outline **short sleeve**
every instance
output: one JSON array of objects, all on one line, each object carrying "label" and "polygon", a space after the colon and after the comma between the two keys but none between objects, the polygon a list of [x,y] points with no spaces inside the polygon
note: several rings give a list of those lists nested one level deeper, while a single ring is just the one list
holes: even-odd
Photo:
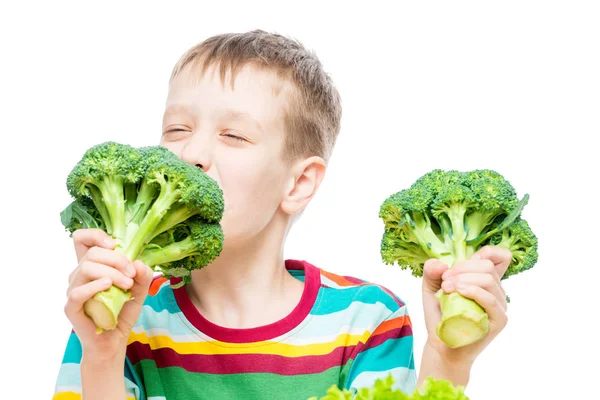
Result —
[{"label": "short sleeve", "polygon": [[[53,400],[81,400],[81,385],[80,364],[82,356],[82,349],[80,341],[75,333],[71,331],[60,367],[54,390]],[[125,383],[127,400],[142,400],[141,388],[133,382],[134,376],[127,361],[124,366],[124,379]]]},{"label": "short sleeve", "polygon": [[384,379],[391,375],[394,380],[394,387],[406,393],[412,393],[416,386],[416,373],[415,369],[412,327],[406,305],[403,305],[394,311],[378,325],[366,341],[358,343],[352,356],[352,362],[345,373],[344,388],[353,391],[366,387],[372,387],[378,378]]}]

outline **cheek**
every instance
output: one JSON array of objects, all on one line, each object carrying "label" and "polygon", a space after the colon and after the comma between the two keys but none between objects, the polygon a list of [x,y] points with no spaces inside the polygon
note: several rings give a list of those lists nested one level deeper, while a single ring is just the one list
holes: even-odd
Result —
[{"label": "cheek", "polygon": [[283,178],[278,168],[271,163],[258,161],[245,163],[228,164],[219,168],[219,176],[224,195],[225,205],[225,211],[222,223],[226,234],[235,235],[255,234],[264,228],[278,208],[281,201]]},{"label": "cheek", "polygon": [[165,141],[162,137],[160,141],[159,140],[159,145],[164,147],[180,157],[184,146],[185,146],[185,142],[182,141],[178,142],[173,142]]}]

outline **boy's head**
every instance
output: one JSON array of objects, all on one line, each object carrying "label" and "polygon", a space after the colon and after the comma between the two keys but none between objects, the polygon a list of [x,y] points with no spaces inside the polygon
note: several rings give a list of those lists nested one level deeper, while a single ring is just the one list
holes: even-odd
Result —
[{"label": "boy's head", "polygon": [[161,144],[178,154],[183,160],[200,167],[217,181],[223,189],[225,200],[225,213],[222,222],[226,237],[226,248],[246,241],[266,232],[266,226],[286,226],[291,216],[302,210],[313,196],[321,181],[340,128],[341,108],[339,94],[317,58],[299,43],[279,35],[258,31],[245,33],[217,35],[204,41],[186,52],[177,63],[172,73],[164,118]]}]

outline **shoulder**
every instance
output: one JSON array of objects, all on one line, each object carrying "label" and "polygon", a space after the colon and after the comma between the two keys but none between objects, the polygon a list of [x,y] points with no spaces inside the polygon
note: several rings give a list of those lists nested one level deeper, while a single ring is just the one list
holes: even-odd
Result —
[{"label": "shoulder", "polygon": [[159,315],[174,314],[181,312],[176,300],[175,293],[170,280],[160,275],[156,275],[153,279],[149,287],[142,311],[141,315],[141,319],[150,317],[153,319]]},{"label": "shoulder", "polygon": [[171,286],[170,285],[170,281],[166,278],[161,275],[155,275],[149,287],[148,292],[148,296],[157,296],[159,293],[169,291]]},{"label": "shoulder", "polygon": [[394,312],[402,308],[406,308],[406,304],[402,298],[384,285],[366,280],[358,277],[331,272],[325,269],[319,268],[321,279],[321,286],[330,298],[335,299],[351,299],[352,301],[367,304],[380,304],[386,307],[390,312]]},{"label": "shoulder", "polygon": [[318,309],[321,314],[337,309],[344,310],[337,314],[329,316],[328,320],[337,320],[339,315],[341,328],[352,335],[351,341],[355,341],[352,350],[347,356],[354,360],[348,372],[345,387],[371,387],[378,376],[384,378],[392,372],[397,382],[408,382],[414,371],[413,356],[413,333],[411,320],[407,310],[407,305],[399,295],[383,285],[353,276],[328,271],[320,268],[321,288],[323,299]]},{"label": "shoulder", "polygon": [[307,268],[314,268],[318,273],[320,281],[319,297],[312,313],[321,316],[327,315],[329,321],[335,320],[344,325],[352,326],[354,330],[371,332],[380,331],[393,331],[393,334],[403,336],[412,334],[411,323],[406,304],[402,298],[384,285],[353,276],[332,272],[326,269],[307,264]]}]

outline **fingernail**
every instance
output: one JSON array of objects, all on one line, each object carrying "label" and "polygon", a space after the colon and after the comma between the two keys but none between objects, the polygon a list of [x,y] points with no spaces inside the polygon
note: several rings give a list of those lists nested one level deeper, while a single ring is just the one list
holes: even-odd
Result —
[{"label": "fingernail", "polygon": [[128,264],[125,271],[126,275],[127,275],[130,277],[134,277],[136,272],[135,267],[134,268],[133,264]]},{"label": "fingernail", "polygon": [[442,279],[444,280],[447,280],[449,278],[450,274],[450,270],[445,271],[442,275]]},{"label": "fingernail", "polygon": [[449,292],[453,291],[454,286],[454,282],[451,280],[447,280],[442,283],[442,285],[445,291]]},{"label": "fingernail", "polygon": [[116,244],[113,239],[107,238],[103,240],[103,242],[105,246],[109,247],[110,248],[114,248]]},{"label": "fingernail", "polygon": [[110,278],[104,278],[101,280],[101,284],[103,287],[107,287],[111,285],[111,281]]},{"label": "fingernail", "polygon": [[133,284],[133,279],[131,278],[124,278],[122,281],[122,283],[125,287],[130,288]]},{"label": "fingernail", "polygon": [[456,289],[459,290],[464,290],[466,287],[467,286],[463,283],[457,283],[456,285]]},{"label": "fingernail", "polygon": [[473,260],[477,260],[481,259],[481,256],[479,254],[475,254],[470,258]]}]

